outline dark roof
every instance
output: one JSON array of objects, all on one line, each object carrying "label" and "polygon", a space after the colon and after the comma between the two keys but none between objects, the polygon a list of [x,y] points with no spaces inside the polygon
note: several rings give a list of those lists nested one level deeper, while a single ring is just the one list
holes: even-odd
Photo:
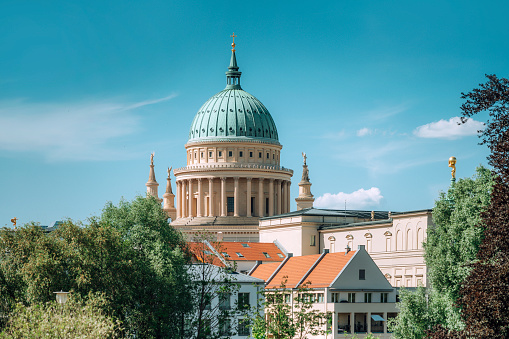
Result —
[{"label": "dark roof", "polygon": [[[314,216],[320,216],[327,217],[325,216],[344,217],[355,217],[368,219],[371,218],[371,211],[365,210],[341,210],[329,209],[309,208],[291,212],[267,217],[260,218],[260,220],[267,220],[295,216],[303,215]],[[388,211],[375,211],[375,219],[388,219]]]},{"label": "dark roof", "polygon": [[382,220],[379,220],[363,222],[353,223],[329,224],[331,223],[320,225],[318,229],[320,230],[331,229],[343,228],[360,226],[369,225],[373,225],[391,223],[393,219],[386,219]]},{"label": "dark roof", "polygon": [[430,212],[431,214],[432,210],[433,209],[423,209],[419,210],[415,210],[402,212],[393,212],[390,214],[394,215],[411,214],[415,213]]}]

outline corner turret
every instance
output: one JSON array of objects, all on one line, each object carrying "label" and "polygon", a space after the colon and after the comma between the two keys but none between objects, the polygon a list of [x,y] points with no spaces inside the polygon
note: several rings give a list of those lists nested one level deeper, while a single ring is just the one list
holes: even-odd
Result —
[{"label": "corner turret", "polygon": [[158,195],[158,188],[159,184],[157,182],[155,177],[154,166],[154,153],[152,153],[151,156],[151,162],[150,166],[149,179],[146,184],[147,190],[147,195],[150,195],[154,197],[159,200]]},{"label": "corner turret", "polygon": [[297,204],[297,210],[301,210],[307,208],[313,208],[313,203],[315,199],[310,190],[311,185],[309,177],[309,172],[307,164],[307,157],[305,153],[302,153],[303,159],[303,169],[302,178],[298,185],[299,187],[299,196],[295,199]]},{"label": "corner turret", "polygon": [[175,196],[172,191],[171,182],[171,176],[170,178],[171,171],[172,167],[168,168],[168,173],[166,191],[164,195],[163,196],[163,209],[167,214],[169,218],[173,221],[177,218],[177,211],[175,207],[174,206],[174,200]]}]

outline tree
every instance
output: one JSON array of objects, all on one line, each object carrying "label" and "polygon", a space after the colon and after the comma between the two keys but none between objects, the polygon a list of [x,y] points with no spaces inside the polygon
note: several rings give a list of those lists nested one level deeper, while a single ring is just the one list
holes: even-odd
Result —
[{"label": "tree", "polygon": [[399,304],[400,312],[390,325],[396,338],[421,338],[434,326],[440,324],[448,329],[459,330],[464,327],[460,311],[456,304],[461,285],[470,270],[468,265],[475,260],[482,238],[483,228],[478,226],[481,221],[480,213],[488,207],[493,180],[491,172],[482,166],[476,169],[476,174],[471,178],[460,179],[452,185],[446,193],[442,191],[433,209],[433,218],[434,226],[428,228],[426,241],[424,245],[424,255],[428,271],[429,288],[419,288],[413,293],[407,290],[402,291]]},{"label": "tree", "polygon": [[61,290],[70,291],[86,300],[89,293],[102,292],[107,301],[103,306],[107,315],[122,322],[125,335],[147,338],[181,337],[184,315],[192,310],[189,301],[187,262],[182,236],[167,223],[167,218],[156,199],[138,197],[132,202],[121,201],[118,207],[108,202],[100,218],[92,218],[89,225],[84,226],[69,220],[52,233],[46,235],[37,225],[26,225],[15,230],[5,229],[0,230],[0,278],[5,283],[0,286],[0,299],[6,313],[11,312],[16,302],[29,306],[48,302],[54,299],[53,291]]},{"label": "tree", "polygon": [[187,331],[184,336],[191,339],[214,338],[228,338],[237,332],[239,316],[246,316],[250,310],[243,305],[241,300],[235,303],[231,300],[241,287],[236,281],[235,267],[231,267],[229,263],[219,258],[222,246],[220,242],[213,242],[214,254],[208,244],[208,234],[197,233],[194,238],[199,240],[193,243],[193,248],[188,250],[194,254],[197,264],[190,265],[189,269],[192,281],[189,287],[191,297],[190,301],[193,305],[193,311],[186,315]]},{"label": "tree", "polygon": [[17,304],[5,330],[0,333],[0,338],[112,338],[116,338],[120,337],[120,323],[107,316],[103,310],[108,301],[100,294],[96,295],[89,295],[86,301],[82,300],[78,297],[71,296],[69,300],[64,304],[59,304],[55,301],[44,303],[37,303],[30,306],[26,306],[21,303]]},{"label": "tree", "polygon": [[462,122],[473,116],[482,112],[487,112],[489,116],[486,127],[480,136],[482,140],[481,144],[486,144],[492,153],[487,157],[495,175],[495,183],[492,190],[490,204],[487,210],[481,214],[482,220],[481,225],[484,229],[483,238],[475,262],[469,265],[470,271],[459,292],[460,296],[458,300],[466,326],[463,331],[449,331],[439,326],[430,334],[430,338],[507,338],[509,334],[509,239],[508,235],[509,216],[509,80],[504,78],[498,78],[494,75],[487,75],[488,81],[477,88],[468,93],[462,93],[462,98],[467,100],[461,107],[463,115]]},{"label": "tree", "polygon": [[[297,289],[289,289],[286,287],[287,277],[284,277],[279,287],[268,290],[261,291],[263,298],[262,306],[265,312],[265,317],[257,311],[253,311],[252,327],[253,337],[256,339],[265,339],[269,337],[276,339],[289,339],[296,338],[303,339],[310,335],[314,336],[319,335],[324,335],[328,330],[323,328],[327,326],[330,315],[329,312],[322,312],[313,308],[314,301],[312,291],[307,287],[312,283],[308,281],[302,285]],[[291,302],[292,297],[294,299],[293,308]]]}]

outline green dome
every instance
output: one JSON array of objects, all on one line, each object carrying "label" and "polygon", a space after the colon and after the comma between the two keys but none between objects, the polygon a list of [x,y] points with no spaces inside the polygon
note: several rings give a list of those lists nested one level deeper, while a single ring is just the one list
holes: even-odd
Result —
[{"label": "green dome", "polygon": [[213,96],[203,104],[196,114],[190,129],[189,136],[189,142],[222,141],[255,141],[279,144],[276,126],[269,112],[266,108],[257,98],[243,90],[240,86],[240,78],[241,72],[239,72],[236,61],[235,53],[233,50],[229,70],[226,74],[227,76],[227,87],[222,91]]}]

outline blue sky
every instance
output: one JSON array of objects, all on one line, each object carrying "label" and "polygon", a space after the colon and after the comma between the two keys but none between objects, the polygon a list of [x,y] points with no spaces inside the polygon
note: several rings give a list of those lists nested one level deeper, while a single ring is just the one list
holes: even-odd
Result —
[{"label": "blue sky", "polygon": [[79,220],[99,214],[106,201],[118,202],[121,197],[128,199],[145,192],[150,152],[155,152],[156,176],[164,191],[166,167],[185,166],[185,146],[191,121],[202,103],[225,86],[225,73],[230,57],[231,33],[235,32],[243,88],[263,102],[275,120],[283,147],[281,163],[295,171],[291,199],[297,197],[303,150],[307,153],[313,192],[319,206],[343,208],[356,208],[400,211],[431,208],[440,190],[446,190],[451,180],[447,158],[457,156],[457,177],[472,176],[477,165],[486,163],[487,148],[479,146],[475,131],[487,117],[479,116],[467,126],[458,127],[454,119],[460,115],[461,95],[485,81],[484,73],[508,77],[509,34],[506,17],[509,7],[506,1],[358,1],[178,1],[3,1],[0,5],[0,189],[0,225],[7,225],[14,216],[22,223],[36,221],[45,224],[67,217]]}]

